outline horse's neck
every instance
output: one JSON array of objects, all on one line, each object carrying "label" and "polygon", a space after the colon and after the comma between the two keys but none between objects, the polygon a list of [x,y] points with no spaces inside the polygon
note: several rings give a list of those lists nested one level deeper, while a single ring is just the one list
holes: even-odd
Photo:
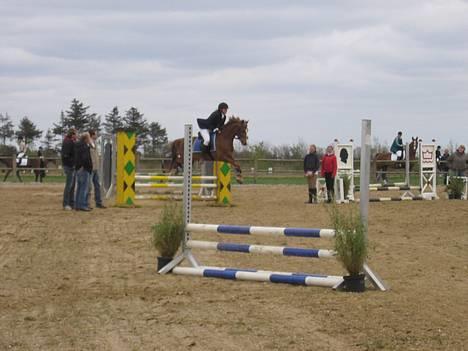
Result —
[{"label": "horse's neck", "polygon": [[237,129],[235,125],[231,125],[233,126],[228,126],[223,130],[222,131],[221,135],[223,135],[225,139],[233,141],[236,135],[237,131]]}]

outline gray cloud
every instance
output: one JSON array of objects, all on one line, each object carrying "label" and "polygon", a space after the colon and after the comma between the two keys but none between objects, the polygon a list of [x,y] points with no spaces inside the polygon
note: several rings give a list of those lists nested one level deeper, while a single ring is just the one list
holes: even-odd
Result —
[{"label": "gray cloud", "polygon": [[30,1],[0,2],[0,109],[18,118],[27,114],[43,128],[49,127],[75,96],[90,105],[95,112],[104,115],[116,104],[123,110],[131,106],[138,106],[150,120],[156,120],[167,126],[171,139],[180,136],[184,123],[209,114],[220,100],[228,100],[234,113],[251,120],[251,139],[275,142],[294,142],[300,139],[324,145],[335,137],[359,139],[360,118],[368,117],[374,120],[374,134],[389,141],[397,129],[428,139],[435,137],[445,144],[450,139],[467,142],[466,113],[468,106],[468,47],[464,33],[468,33],[468,4],[463,1],[426,1],[358,2],[329,1],[324,3],[271,1],[241,2],[227,5],[217,1],[176,2],[172,1]]}]

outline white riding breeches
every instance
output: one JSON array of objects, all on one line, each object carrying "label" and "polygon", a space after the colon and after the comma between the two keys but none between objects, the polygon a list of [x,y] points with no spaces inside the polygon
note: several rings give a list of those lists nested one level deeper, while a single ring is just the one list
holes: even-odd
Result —
[{"label": "white riding breeches", "polygon": [[200,133],[202,137],[204,142],[202,143],[206,146],[208,146],[210,142],[210,131],[207,129],[200,129]]}]

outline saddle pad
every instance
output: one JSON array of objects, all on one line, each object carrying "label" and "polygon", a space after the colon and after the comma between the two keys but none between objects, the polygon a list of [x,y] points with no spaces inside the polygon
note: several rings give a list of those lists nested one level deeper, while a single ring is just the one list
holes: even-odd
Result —
[{"label": "saddle pad", "polygon": [[[203,142],[203,140],[199,134],[198,136],[195,140],[193,146],[193,152],[196,153],[201,153],[201,146]],[[217,133],[213,132],[211,133],[210,134],[210,151],[212,152],[216,152],[216,141]]]}]

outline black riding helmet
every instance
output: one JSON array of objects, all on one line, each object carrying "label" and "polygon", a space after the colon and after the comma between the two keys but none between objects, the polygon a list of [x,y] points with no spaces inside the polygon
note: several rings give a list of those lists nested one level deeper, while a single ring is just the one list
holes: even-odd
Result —
[{"label": "black riding helmet", "polygon": [[218,109],[219,111],[223,109],[228,109],[228,104],[224,102],[223,102],[218,105]]}]

